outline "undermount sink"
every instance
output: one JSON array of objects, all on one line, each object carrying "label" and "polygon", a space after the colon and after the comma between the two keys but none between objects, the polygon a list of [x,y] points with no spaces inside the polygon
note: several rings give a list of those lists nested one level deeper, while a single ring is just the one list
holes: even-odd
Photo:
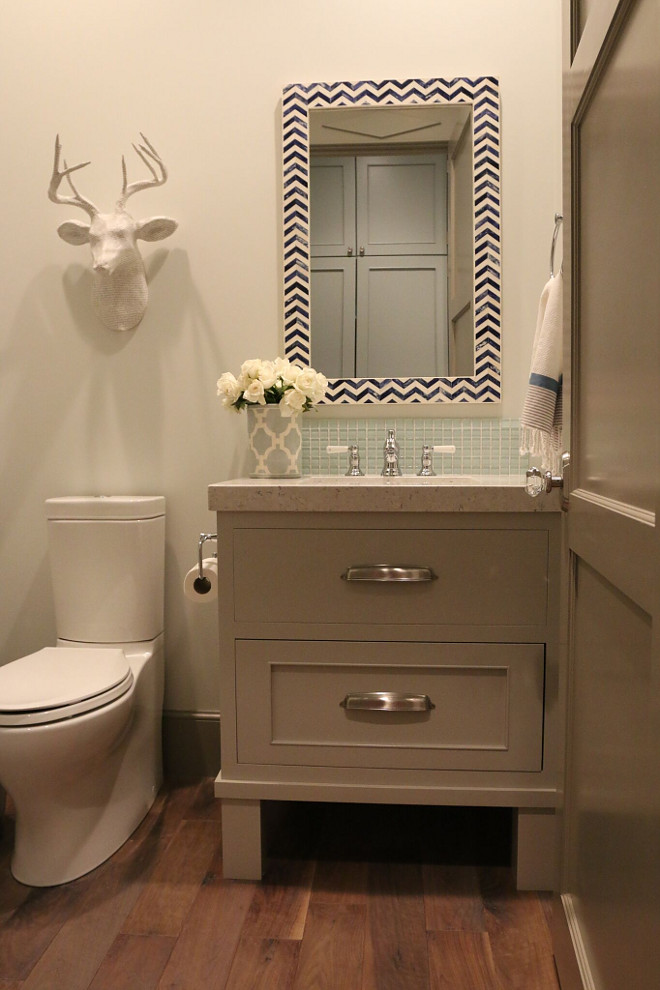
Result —
[{"label": "undermount sink", "polygon": [[462,475],[436,475],[434,476],[401,476],[392,478],[380,476],[376,479],[385,484],[392,484],[397,485],[404,484],[441,485],[450,484],[471,484],[476,480],[470,476]]},{"label": "undermount sink", "polygon": [[394,487],[405,486],[436,486],[459,485],[472,485],[476,483],[476,479],[472,476],[460,475],[444,475],[424,476],[410,475],[394,477],[384,477],[380,475],[350,476],[308,476],[300,479],[299,483],[304,485],[349,486],[390,486]]}]

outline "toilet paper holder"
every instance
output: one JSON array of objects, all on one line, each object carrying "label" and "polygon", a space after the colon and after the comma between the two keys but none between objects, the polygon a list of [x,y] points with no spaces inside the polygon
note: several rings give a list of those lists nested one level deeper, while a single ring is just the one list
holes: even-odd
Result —
[{"label": "toilet paper holder", "polygon": [[[194,583],[194,588],[198,593],[203,594],[207,593],[210,589],[211,585],[209,581],[205,576],[203,570],[203,560],[204,556],[203,552],[205,543],[211,540],[217,540],[217,534],[200,533],[198,544],[198,575]],[[211,556],[217,560],[217,550]]]}]

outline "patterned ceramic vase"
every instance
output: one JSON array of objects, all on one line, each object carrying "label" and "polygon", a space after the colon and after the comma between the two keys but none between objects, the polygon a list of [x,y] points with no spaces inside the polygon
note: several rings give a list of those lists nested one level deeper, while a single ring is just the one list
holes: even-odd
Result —
[{"label": "patterned ceramic vase", "polygon": [[301,442],[300,415],[283,416],[277,404],[251,405],[246,406],[249,450],[248,469],[249,476],[253,478],[294,478],[300,476]]}]

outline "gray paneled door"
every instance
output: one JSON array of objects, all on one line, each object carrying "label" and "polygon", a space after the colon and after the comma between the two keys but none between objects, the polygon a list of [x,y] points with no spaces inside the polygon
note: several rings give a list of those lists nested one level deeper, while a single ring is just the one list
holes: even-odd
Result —
[{"label": "gray paneled door", "polygon": [[[311,162],[310,193],[312,363],[330,377],[393,377],[414,378],[448,373],[447,288],[447,153],[438,151],[431,153],[314,157]],[[470,313],[470,345],[472,354],[468,373],[472,373],[474,342],[473,327]]]},{"label": "gray paneled door", "polygon": [[[565,2],[564,110],[566,323],[571,333],[570,416],[571,470],[567,532],[569,556],[569,719],[564,863],[562,900],[585,988],[607,990],[656,990],[660,985],[660,650],[659,551],[656,522],[660,469],[658,443],[660,372],[660,0],[593,0],[587,5]],[[579,986],[565,971],[562,987]]]},{"label": "gray paneled door", "polygon": [[[435,372],[446,371],[448,358],[447,323],[447,256],[390,256],[357,258],[357,307],[355,361],[355,374],[359,377],[389,377],[394,368],[402,378],[422,377],[431,369]],[[414,310],[415,333],[410,332],[410,318]]]}]

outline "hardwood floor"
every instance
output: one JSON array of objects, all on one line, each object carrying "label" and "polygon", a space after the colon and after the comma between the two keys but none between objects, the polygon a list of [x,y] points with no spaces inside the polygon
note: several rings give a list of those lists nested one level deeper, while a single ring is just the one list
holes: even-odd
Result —
[{"label": "hardwood floor", "polygon": [[293,820],[282,833],[262,883],[227,881],[222,876],[220,805],[212,796],[212,780],[194,785],[164,788],[146,819],[128,842],[107,862],[87,876],[57,888],[29,888],[15,882],[8,871],[14,830],[10,811],[0,842],[0,990],[313,990],[558,990],[546,917],[549,902],[541,895],[515,892],[498,850],[484,855],[479,833],[497,836],[497,819],[462,819],[457,809],[408,809],[344,806],[292,806]]}]

